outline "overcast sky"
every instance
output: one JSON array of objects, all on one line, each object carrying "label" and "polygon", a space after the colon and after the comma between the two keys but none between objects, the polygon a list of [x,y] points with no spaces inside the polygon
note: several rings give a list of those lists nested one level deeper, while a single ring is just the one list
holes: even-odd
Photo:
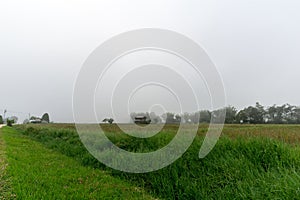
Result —
[{"label": "overcast sky", "polygon": [[74,83],[82,65],[91,52],[103,42],[115,35],[135,29],[144,28],[160,28],[172,30],[188,36],[202,46],[215,64],[223,79],[227,98],[227,104],[233,105],[240,109],[258,101],[265,105],[289,103],[300,105],[300,95],[299,91],[300,81],[300,2],[296,0],[200,0],[153,0],[149,1],[133,0],[128,1],[122,0],[93,1],[85,0],[60,0],[38,1],[11,0],[0,2],[0,78],[1,84],[0,107],[0,114],[5,109],[19,113],[7,113],[11,115],[16,115],[23,119],[27,112],[36,115],[41,115],[47,111],[55,122],[72,122],[72,95]]}]

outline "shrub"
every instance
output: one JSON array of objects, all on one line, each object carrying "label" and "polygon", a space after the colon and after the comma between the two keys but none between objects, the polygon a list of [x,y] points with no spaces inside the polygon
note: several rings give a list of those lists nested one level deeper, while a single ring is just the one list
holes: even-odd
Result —
[{"label": "shrub", "polygon": [[50,123],[50,118],[48,113],[45,113],[42,117],[42,121],[49,123]]},{"label": "shrub", "polygon": [[7,119],[7,126],[13,127],[12,126],[13,122],[14,124],[13,120]]}]

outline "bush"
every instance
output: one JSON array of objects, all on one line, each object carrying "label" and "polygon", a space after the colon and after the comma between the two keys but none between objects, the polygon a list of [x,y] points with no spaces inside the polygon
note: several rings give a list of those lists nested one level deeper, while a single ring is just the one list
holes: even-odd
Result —
[{"label": "bush", "polygon": [[7,126],[13,127],[12,126],[13,122],[14,124],[13,120],[7,119]]},{"label": "bush", "polygon": [[50,118],[48,113],[45,113],[42,117],[42,122],[50,123]]}]

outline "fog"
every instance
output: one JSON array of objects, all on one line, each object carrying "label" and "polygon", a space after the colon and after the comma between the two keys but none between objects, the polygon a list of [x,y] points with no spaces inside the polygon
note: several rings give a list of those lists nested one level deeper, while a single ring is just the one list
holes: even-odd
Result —
[{"label": "fog", "polygon": [[[187,36],[203,47],[216,66],[223,80],[226,93],[226,104],[235,106],[240,109],[249,105],[253,105],[258,101],[264,105],[280,104],[287,103],[300,105],[300,95],[299,90],[300,60],[299,56],[300,48],[300,15],[299,11],[300,2],[296,0],[248,0],[244,1],[222,0],[202,1],[198,0],[184,1],[177,0],[127,1],[116,0],[100,1],[75,0],[61,1],[54,0],[48,1],[23,1],[11,0],[0,2],[0,78],[1,84],[0,107],[0,113],[7,109],[7,115],[16,115],[22,120],[30,114],[40,116],[47,111],[50,115],[52,121],[59,122],[73,122],[72,105],[72,95],[76,78],[82,65],[93,50],[111,37],[127,31],[143,28],[158,28],[172,30]],[[175,111],[176,102],[174,99],[167,102],[160,89],[146,88],[143,92],[134,97],[136,104],[130,104],[130,111],[142,111],[144,106],[149,107],[156,104],[165,103],[169,106],[169,110]],[[208,95],[204,83],[200,81],[198,86],[201,100],[200,108],[210,109]],[[103,111],[108,107],[99,103],[96,108]],[[101,98],[101,89],[95,96]],[[130,62],[130,58],[126,58],[123,62]]]}]

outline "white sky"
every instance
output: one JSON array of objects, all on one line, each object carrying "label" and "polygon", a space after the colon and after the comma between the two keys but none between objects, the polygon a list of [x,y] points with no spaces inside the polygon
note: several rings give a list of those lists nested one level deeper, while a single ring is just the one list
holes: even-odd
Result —
[{"label": "white sky", "polygon": [[[129,0],[118,1],[114,0],[100,1],[77,0],[57,1],[10,0],[0,2],[0,79],[1,83],[0,112],[4,109],[41,115],[45,112],[49,112],[51,119],[57,122],[72,122],[72,94],[74,82],[82,64],[91,52],[103,42],[113,36],[129,30],[144,28],[160,28],[172,30],[183,34],[191,38],[205,48],[210,57],[216,65],[223,79],[227,97],[227,103],[240,109],[258,101],[265,105],[289,103],[300,105],[300,95],[299,91],[300,81],[300,11],[300,0],[211,0],[207,1],[193,0],[186,1],[180,0]],[[21,118],[21,114],[16,114]]]}]

